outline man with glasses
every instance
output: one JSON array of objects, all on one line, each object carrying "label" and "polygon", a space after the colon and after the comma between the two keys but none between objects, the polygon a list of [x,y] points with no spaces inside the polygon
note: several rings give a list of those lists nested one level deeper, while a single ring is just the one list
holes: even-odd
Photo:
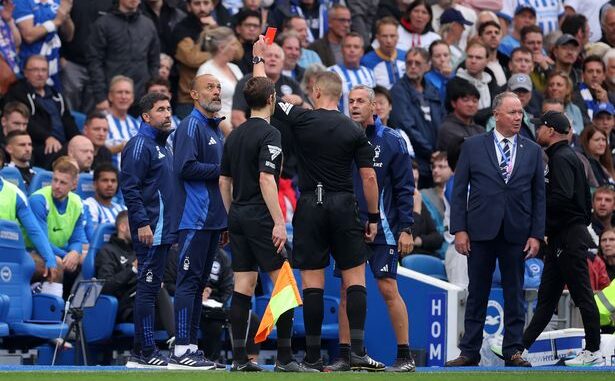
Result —
[{"label": "man with glasses", "polygon": [[262,23],[261,14],[257,11],[248,9],[244,9],[235,16],[237,21],[234,29],[237,36],[243,47],[244,54],[242,59],[233,63],[237,64],[244,75],[252,72],[252,45],[258,38],[262,30]]},{"label": "man with glasses", "polygon": [[326,35],[312,43],[309,47],[312,50],[316,51],[322,60],[323,65],[327,67],[343,63],[342,48],[342,41],[345,35],[350,32],[351,20],[351,14],[348,8],[342,5],[333,5],[329,11],[328,15],[329,29]]}]

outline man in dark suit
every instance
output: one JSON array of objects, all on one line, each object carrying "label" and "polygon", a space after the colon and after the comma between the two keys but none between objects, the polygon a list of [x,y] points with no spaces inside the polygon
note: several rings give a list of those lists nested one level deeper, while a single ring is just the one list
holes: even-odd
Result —
[{"label": "man in dark suit", "polygon": [[524,325],[524,307],[522,293],[524,270],[524,258],[534,257],[538,252],[545,229],[545,190],[542,152],[539,146],[519,134],[523,115],[522,103],[514,93],[504,92],[495,97],[493,107],[496,126],[494,131],[469,138],[463,145],[456,169],[451,209],[451,233],[455,234],[455,247],[458,252],[468,257],[469,294],[466,306],[464,335],[459,346],[462,354],[457,358],[447,362],[446,366],[476,366],[479,362],[487,304],[496,258],[499,262],[504,293],[504,330],[503,353],[506,366],[531,366],[522,356],[522,337]]}]

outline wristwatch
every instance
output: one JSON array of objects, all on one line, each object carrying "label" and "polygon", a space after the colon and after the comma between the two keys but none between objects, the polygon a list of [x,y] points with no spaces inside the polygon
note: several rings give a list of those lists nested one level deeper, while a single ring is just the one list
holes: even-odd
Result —
[{"label": "wristwatch", "polygon": [[412,235],[413,234],[412,229],[411,227],[407,227],[407,228],[400,229],[400,233],[408,233],[406,234]]},{"label": "wristwatch", "polygon": [[252,62],[253,64],[264,63],[265,61],[262,57],[254,56]]}]

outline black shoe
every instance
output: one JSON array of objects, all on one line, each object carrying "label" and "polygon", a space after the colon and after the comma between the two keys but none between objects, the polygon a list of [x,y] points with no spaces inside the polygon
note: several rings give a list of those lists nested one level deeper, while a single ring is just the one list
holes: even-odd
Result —
[{"label": "black shoe", "polygon": [[415,363],[413,358],[397,358],[394,363],[391,367],[387,367],[385,371],[388,372],[415,372],[416,368]]},{"label": "black shoe", "polygon": [[128,368],[147,369],[167,369],[169,358],[157,350],[154,350],[149,356],[145,356],[141,353],[132,353],[125,366]]},{"label": "black shoe", "polygon": [[521,351],[517,351],[510,359],[505,361],[505,366],[508,367],[532,367],[531,363],[526,360],[522,357],[522,353]]},{"label": "black shoe", "polygon": [[373,359],[366,353],[362,356],[360,356],[354,353],[351,353],[350,365],[352,370],[380,371],[385,371],[385,365],[381,362],[377,361]]},{"label": "black shoe", "polygon": [[325,367],[323,371],[326,372],[342,372],[351,371],[351,367],[349,361],[339,358],[333,363]]},{"label": "black shoe", "polygon": [[302,366],[306,368],[310,368],[318,371],[319,372],[323,372],[324,368],[324,364],[322,358],[319,358],[316,362],[312,363],[309,362],[304,359],[301,364],[302,364]]},{"label": "black shoe", "polygon": [[479,364],[479,360],[474,360],[468,357],[461,355],[460,356],[452,360],[450,360],[445,363],[445,367],[461,367],[474,366],[478,366]]},{"label": "black shoe", "polygon": [[235,361],[233,361],[230,371],[233,372],[259,372],[264,370],[259,365],[254,362],[249,360],[248,362],[242,363],[241,364]]},{"label": "black shoe", "polygon": [[307,367],[303,363],[299,363],[293,359],[292,361],[286,364],[282,364],[276,361],[274,368],[274,372],[307,372],[305,373],[312,372],[319,372],[318,370],[313,368]]}]

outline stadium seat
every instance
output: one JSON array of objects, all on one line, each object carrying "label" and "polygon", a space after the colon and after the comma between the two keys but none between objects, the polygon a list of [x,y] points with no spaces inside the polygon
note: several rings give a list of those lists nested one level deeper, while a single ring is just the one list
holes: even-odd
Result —
[{"label": "stadium seat", "polygon": [[9,167],[7,166],[0,170],[0,176],[5,180],[14,184],[27,195],[28,191],[24,181],[21,174],[17,168],[13,167]]},{"label": "stadium seat", "polygon": [[29,195],[44,187],[51,184],[52,178],[53,175],[51,171],[44,170],[40,169],[42,170],[37,171],[33,177],[30,184],[29,191]]},{"label": "stadium seat", "polygon": [[86,115],[82,113],[75,111],[71,111],[71,114],[80,132],[83,132],[83,128],[85,123],[86,117]]},{"label": "stadium seat", "polygon": [[88,252],[82,263],[82,274],[84,279],[88,280],[95,276],[95,258],[98,251],[105,243],[109,241],[110,236],[115,232],[115,226],[112,224],[100,224],[94,233],[94,236],[88,250]]},{"label": "stadium seat", "polygon": [[115,297],[108,295],[100,295],[94,307],[84,309],[84,333],[88,343],[94,343],[104,341],[108,339],[112,336],[114,330],[118,307],[118,302]]},{"label": "stadium seat", "polygon": [[46,339],[50,339],[58,337],[68,329],[67,325],[56,319],[61,316],[64,305],[63,299],[49,295],[38,295],[33,298],[30,286],[30,281],[34,268],[34,262],[25,249],[23,238],[19,227],[16,223],[8,221],[0,221],[0,264],[0,283],[2,290],[10,299],[6,321],[9,325],[11,336],[28,336]]},{"label": "stadium seat", "polygon": [[413,254],[403,258],[401,262],[402,266],[414,271],[437,278],[442,280],[447,281],[447,278],[444,264],[442,260],[429,255]]},{"label": "stadium seat", "polygon": [[7,323],[6,324],[9,307],[10,302],[10,298],[6,295],[0,293],[0,337],[9,336],[9,327]]},{"label": "stadium seat", "polygon": [[90,197],[95,195],[95,192],[93,180],[93,174],[89,173],[83,173],[79,175],[77,187],[75,193],[79,195],[83,200]]}]

